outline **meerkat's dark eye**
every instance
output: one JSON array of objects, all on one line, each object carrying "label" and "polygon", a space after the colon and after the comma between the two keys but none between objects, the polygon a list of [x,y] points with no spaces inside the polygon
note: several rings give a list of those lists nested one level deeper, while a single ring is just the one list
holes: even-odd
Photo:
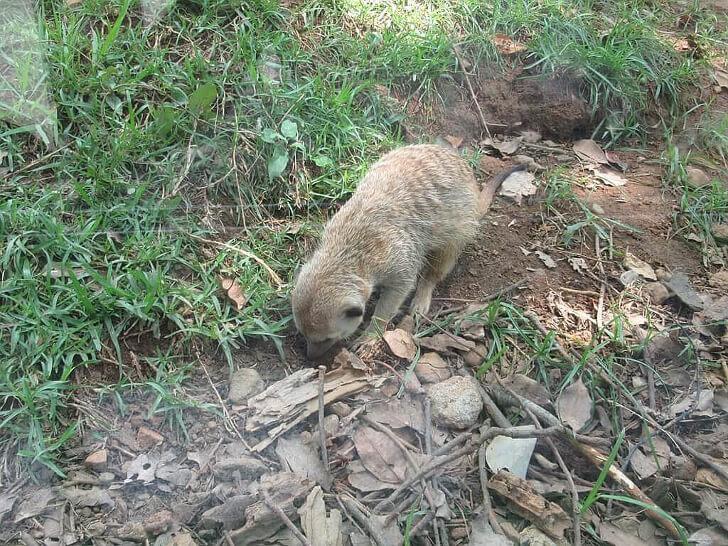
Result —
[{"label": "meerkat's dark eye", "polygon": [[349,318],[355,318],[363,315],[363,309],[357,306],[353,306],[348,308],[344,311],[344,315]]}]

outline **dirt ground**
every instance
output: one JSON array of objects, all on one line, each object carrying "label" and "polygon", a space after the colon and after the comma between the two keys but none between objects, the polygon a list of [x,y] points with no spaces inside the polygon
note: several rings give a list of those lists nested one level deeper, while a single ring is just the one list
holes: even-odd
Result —
[{"label": "dirt ground", "polygon": [[[255,522],[282,522],[275,516],[262,516],[266,505],[249,496],[277,476],[275,469],[296,470],[277,447],[254,452],[250,448],[266,434],[245,432],[250,413],[245,404],[229,402],[230,370],[222,355],[210,347],[198,346],[187,356],[194,365],[193,379],[174,393],[195,407],[155,415],[153,394],[123,395],[123,414],[113,392],[102,396],[88,389],[80,390],[74,403],[80,417],[79,438],[66,455],[65,480],[40,473],[40,483],[26,477],[0,499],[0,517],[11,516],[0,532],[0,543],[45,544],[295,544],[295,539],[276,529],[255,539]],[[433,312],[482,301],[515,282],[522,283],[505,297],[523,309],[536,312],[546,326],[564,334],[577,332],[573,320],[554,310],[575,308],[590,316],[597,311],[602,284],[592,237],[578,238],[566,247],[554,216],[547,208],[542,170],[535,173],[541,190],[519,205],[498,197],[484,222],[479,242],[468,249],[453,274],[437,291]],[[621,283],[623,252],[628,251],[657,269],[687,274],[694,287],[720,295],[707,281],[717,268],[705,268],[699,246],[673,234],[677,197],[663,187],[660,144],[655,143],[642,152],[618,151],[619,160],[627,165],[627,184],[617,188],[593,182],[575,188],[575,196],[607,218],[640,230],[635,232],[613,227],[613,246],[620,254],[601,259],[608,298],[625,290]],[[515,155],[526,155],[546,169],[560,165],[573,175],[588,178],[582,162],[572,153],[571,142],[589,136],[594,124],[583,101],[578,98],[573,82],[520,80],[515,72],[509,80],[476,82],[483,116],[492,123],[491,132],[514,136],[525,130],[538,131],[543,139],[512,154],[502,154],[484,145],[479,175],[485,180],[516,161]],[[472,150],[486,137],[465,86],[445,89],[445,103],[424,115],[424,106],[410,103],[411,117],[403,128],[411,141],[451,137]],[[267,386],[309,365],[303,357],[301,340],[292,332],[284,344],[285,363],[270,343],[256,342],[235,352],[235,369],[255,368]],[[447,466],[440,488],[454,492],[456,485],[472,493],[472,498],[451,498],[451,504],[465,510],[445,521],[451,544],[466,544],[471,513],[481,497],[476,472]],[[355,488],[346,480],[347,468],[356,459],[343,413],[337,417],[343,432],[333,434],[331,491],[352,493]],[[671,300],[654,308],[667,324],[683,322],[686,310]],[[716,411],[715,417],[683,431],[717,434],[726,430],[715,427],[726,414]],[[391,367],[405,373],[400,359],[378,355],[375,375],[385,377]],[[584,487],[598,472],[569,451],[570,463],[579,470]],[[386,397],[386,385],[361,399],[344,399],[352,407]],[[78,378],[84,384],[101,385],[110,378],[94,372]],[[300,508],[305,494],[298,494],[295,479],[286,499]],[[575,271],[568,258],[583,257],[591,274]],[[666,544],[664,534],[654,530],[642,544]],[[291,430],[315,431],[315,415]],[[571,203],[560,210],[566,220],[578,217]],[[639,529],[651,521],[635,513],[631,515]],[[141,382],[150,379],[150,369],[132,373]],[[536,252],[548,254],[555,263],[548,268]],[[506,502],[494,499],[497,513],[504,515]],[[327,492],[326,505],[336,509],[336,496]],[[423,544],[436,543],[427,533],[416,540]],[[713,489],[725,493],[724,484],[715,484]],[[144,351],[144,343],[136,343],[133,350]],[[659,396],[677,396],[667,390]],[[472,469],[472,459],[462,464]]]}]

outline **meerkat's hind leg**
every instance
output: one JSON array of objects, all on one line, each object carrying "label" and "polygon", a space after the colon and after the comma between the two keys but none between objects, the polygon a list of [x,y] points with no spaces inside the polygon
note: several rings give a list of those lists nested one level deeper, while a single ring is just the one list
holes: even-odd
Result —
[{"label": "meerkat's hind leg", "polygon": [[433,293],[436,285],[447,277],[456,264],[463,248],[458,245],[450,245],[432,252],[429,256],[421,274],[414,297],[411,304],[411,312],[426,315],[430,307]]}]

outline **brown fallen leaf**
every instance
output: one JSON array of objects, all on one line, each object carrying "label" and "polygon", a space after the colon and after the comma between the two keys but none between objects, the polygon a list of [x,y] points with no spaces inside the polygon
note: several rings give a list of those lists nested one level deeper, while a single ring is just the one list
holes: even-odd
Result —
[{"label": "brown fallen leaf", "polygon": [[248,300],[247,296],[236,280],[228,278],[223,278],[219,281],[221,286],[225,291],[227,296],[234,305],[237,311],[242,311]]},{"label": "brown fallen leaf", "polygon": [[623,531],[616,526],[609,523],[599,522],[599,529],[601,540],[610,545],[615,546],[640,546],[645,544],[645,541],[640,538]]},{"label": "brown fallen leaf", "polygon": [[369,427],[359,427],[353,437],[354,444],[364,466],[369,471],[380,481],[391,483],[401,483],[406,476],[407,463],[400,449],[387,435]]},{"label": "brown fallen leaf", "polygon": [[717,84],[720,88],[724,89],[728,89],[728,72],[724,70],[720,69],[716,69],[714,73],[714,77]]},{"label": "brown fallen leaf", "polygon": [[30,492],[17,508],[15,515],[14,522],[18,523],[23,520],[37,516],[41,514],[47,509],[50,502],[56,498],[55,492],[49,487],[45,487]]},{"label": "brown fallen leaf", "polygon": [[718,489],[728,492],[728,481],[711,469],[705,468],[699,468],[697,471],[695,480],[700,483],[706,484]]},{"label": "brown fallen leaf", "polygon": [[558,540],[563,539],[565,531],[573,526],[570,518],[560,506],[547,500],[535,491],[528,481],[522,479],[508,472],[500,471],[488,481],[487,487],[505,500],[510,510],[531,522],[542,531],[551,537]]},{"label": "brown fallen leaf", "polygon": [[491,42],[502,55],[511,55],[525,51],[527,48],[525,44],[515,41],[507,35],[498,33],[491,38]]},{"label": "brown fallen leaf", "polygon": [[628,180],[613,169],[603,166],[593,169],[594,176],[605,184],[612,187],[620,187],[627,184]]},{"label": "brown fallen leaf", "polygon": [[298,510],[304,535],[309,539],[311,546],[342,546],[344,543],[344,536],[342,530],[342,517],[341,512],[337,509],[331,509],[328,518],[321,487],[316,486],[308,495],[302,507]]},{"label": "brown fallen leaf", "polygon": [[578,157],[586,161],[590,161],[605,165],[610,163],[601,146],[591,139],[584,139],[574,142],[573,149]]},{"label": "brown fallen leaf", "polygon": [[569,426],[576,432],[581,431],[591,419],[593,408],[593,402],[589,393],[581,378],[564,389],[559,396],[557,400],[557,408],[560,419]]},{"label": "brown fallen leaf", "polygon": [[458,149],[462,144],[464,139],[461,137],[450,135],[446,135],[444,138],[453,148]]},{"label": "brown fallen leaf", "polygon": [[624,265],[627,269],[631,270],[648,280],[656,281],[657,277],[655,271],[651,265],[630,253],[631,252],[626,252],[624,261]]},{"label": "brown fallen leaf", "polygon": [[401,329],[396,329],[384,332],[383,339],[394,356],[410,361],[415,358],[417,351],[417,347],[411,334]]},{"label": "brown fallen leaf", "polygon": [[301,477],[309,479],[318,483],[326,490],[330,489],[333,480],[327,469],[325,468],[316,448],[312,443],[306,441],[299,435],[288,438],[284,437],[279,438],[276,448],[276,452],[281,462],[281,466],[283,470],[288,470]]},{"label": "brown fallen leaf", "polygon": [[476,347],[476,343],[455,335],[449,335],[444,333],[441,333],[428,337],[419,338],[418,342],[421,347],[441,353],[445,353],[454,350],[465,352],[472,350]]}]

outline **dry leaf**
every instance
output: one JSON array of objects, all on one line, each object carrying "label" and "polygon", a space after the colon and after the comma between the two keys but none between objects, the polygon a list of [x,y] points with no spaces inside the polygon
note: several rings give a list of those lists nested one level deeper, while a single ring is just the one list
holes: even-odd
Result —
[{"label": "dry leaf", "polygon": [[[525,480],[531,457],[537,442],[537,438],[512,438],[504,436],[496,436],[489,444],[486,449],[486,460],[491,470],[496,473],[503,469],[507,469],[511,473],[520,478]],[[533,430],[535,426],[530,425],[516,428],[527,430]]]},{"label": "dry leaf", "polygon": [[567,260],[570,265],[574,271],[580,274],[584,274],[584,273],[588,272],[588,266],[584,258],[578,257],[569,257]]},{"label": "dry leaf", "polygon": [[462,145],[464,139],[461,137],[450,135],[448,135],[443,138],[454,148],[457,149]]},{"label": "dry leaf", "polygon": [[608,544],[615,546],[644,546],[645,541],[640,538],[630,534],[609,523],[599,522],[599,530],[601,540]]},{"label": "dry leaf", "polygon": [[325,468],[316,448],[310,443],[304,442],[302,437],[299,435],[290,438],[282,437],[279,439],[276,447],[276,452],[281,462],[281,466],[283,470],[289,471],[303,478],[312,480],[321,485],[324,489],[329,490],[333,480],[327,469]]},{"label": "dry leaf", "polygon": [[684,273],[676,272],[671,275],[670,280],[663,283],[669,290],[675,294],[680,301],[692,309],[697,311],[702,310],[705,306],[704,298],[693,288],[688,277]]},{"label": "dry leaf", "polygon": [[130,482],[136,480],[148,483],[155,479],[155,474],[159,461],[157,458],[152,458],[146,454],[139,454],[137,458],[122,465],[122,469],[127,473],[127,478],[124,482]]},{"label": "dry leaf", "polygon": [[471,525],[469,545],[472,546],[511,546],[512,542],[504,536],[495,532],[491,526],[486,515],[481,513],[472,521]]},{"label": "dry leaf", "polygon": [[471,351],[476,347],[476,343],[453,334],[440,333],[429,337],[423,337],[418,340],[420,347],[442,353],[446,353],[455,350],[465,352]]},{"label": "dry leaf", "polygon": [[591,419],[593,408],[593,403],[588,390],[584,384],[581,378],[580,378],[564,389],[559,396],[557,402],[558,413],[561,420],[569,426],[576,432],[582,430]]},{"label": "dry leaf", "polygon": [[696,399],[696,394],[694,391],[682,400],[672,405],[668,408],[669,415],[673,418],[687,411],[692,415],[701,416],[713,416],[713,410],[712,412],[713,405],[714,391],[709,389],[701,389]]},{"label": "dry leaf", "polygon": [[238,311],[242,311],[248,300],[247,296],[240,286],[235,280],[228,278],[222,278],[220,281],[221,286],[225,291],[227,296],[233,303]]},{"label": "dry leaf", "polygon": [[531,173],[527,171],[516,171],[507,177],[503,182],[499,191],[499,195],[512,199],[520,205],[524,197],[536,194],[537,186],[533,183],[535,176]]},{"label": "dry leaf", "polygon": [[518,137],[513,139],[508,139],[501,142],[497,142],[493,141],[490,145],[504,155],[511,155],[515,153],[519,148],[521,143],[522,137]]},{"label": "dry leaf", "polygon": [[625,267],[638,274],[645,279],[653,281],[658,280],[655,272],[651,265],[628,252],[626,252],[624,263]]},{"label": "dry leaf", "polygon": [[359,427],[353,437],[354,444],[364,466],[369,471],[379,480],[390,483],[399,483],[403,481],[406,475],[406,462],[404,456],[399,448],[387,435],[369,427]]},{"label": "dry leaf", "polygon": [[544,264],[547,268],[552,269],[557,267],[556,263],[550,255],[538,250],[534,252]]},{"label": "dry leaf", "polygon": [[605,165],[609,163],[609,161],[601,147],[593,139],[584,139],[574,142],[573,149],[578,157],[586,161],[591,161],[596,163]]},{"label": "dry leaf", "polygon": [[612,169],[604,166],[601,166],[593,170],[594,176],[610,187],[620,187],[627,184],[628,180]]},{"label": "dry leaf", "polygon": [[695,480],[700,483],[706,484],[717,489],[721,489],[728,492],[728,481],[720,475],[711,469],[707,468],[699,468],[697,472]]},{"label": "dry leaf", "polygon": [[343,546],[344,538],[342,531],[342,519],[341,512],[333,508],[327,518],[322,489],[317,486],[308,495],[302,507],[298,510],[304,535],[309,539],[311,546]]},{"label": "dry leaf", "polygon": [[494,35],[491,39],[492,44],[495,46],[499,53],[506,55],[511,55],[525,51],[527,49],[525,44],[515,41],[507,35],[498,33]]},{"label": "dry leaf", "polygon": [[658,472],[658,467],[652,455],[643,453],[640,449],[636,449],[633,454],[630,460],[630,466],[640,479],[645,479],[654,475]]},{"label": "dry leaf", "polygon": [[728,73],[724,70],[720,69],[716,69],[714,73],[714,77],[717,85],[723,89],[728,89]]},{"label": "dry leaf", "polygon": [[523,374],[515,374],[501,380],[502,385],[513,391],[517,394],[541,406],[545,407],[550,404],[550,398],[549,393],[545,387],[533,379]]},{"label": "dry leaf", "polygon": [[411,334],[401,329],[397,329],[384,332],[383,338],[393,355],[397,357],[410,361],[413,360],[417,352],[417,347]]},{"label": "dry leaf", "polygon": [[15,523],[40,515],[45,511],[49,504],[56,496],[51,488],[45,487],[31,492],[20,504],[17,509],[14,519]]}]

